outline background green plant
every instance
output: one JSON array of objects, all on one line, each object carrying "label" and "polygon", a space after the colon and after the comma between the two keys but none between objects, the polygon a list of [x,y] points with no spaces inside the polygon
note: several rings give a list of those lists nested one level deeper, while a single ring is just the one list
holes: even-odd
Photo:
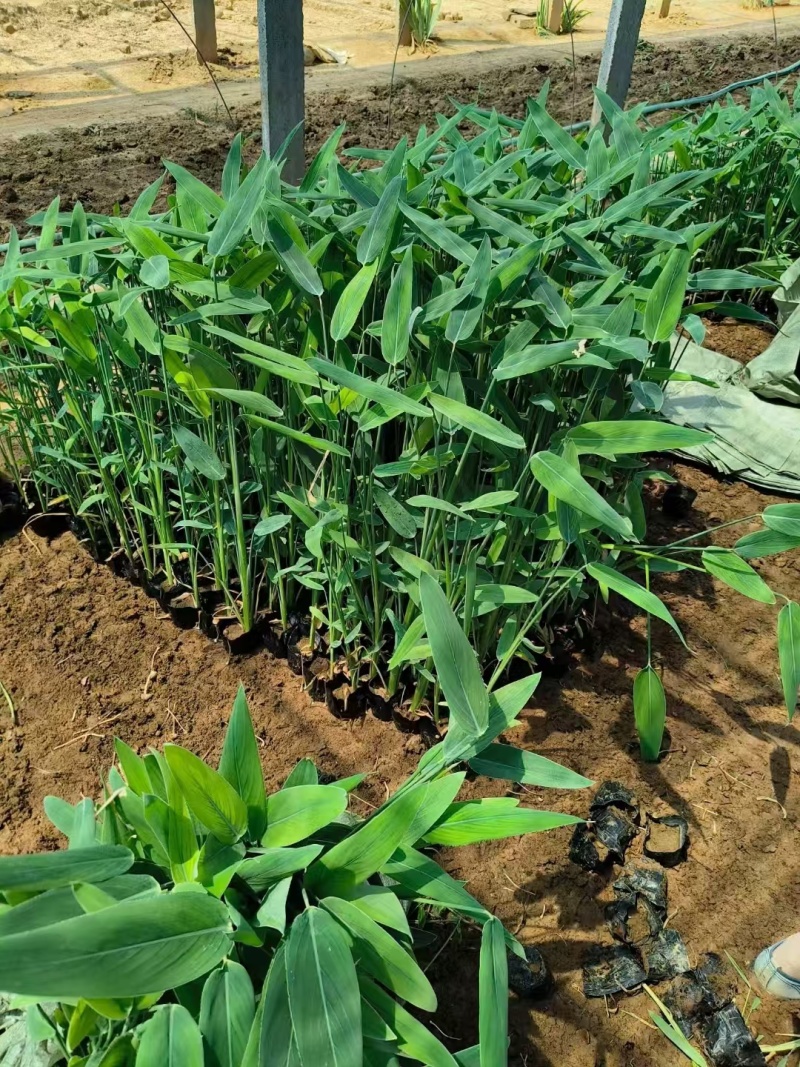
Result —
[{"label": "background green plant", "polygon": [[[521,122],[468,106],[391,151],[349,150],[370,169],[346,169],[337,155],[341,127],[320,150],[298,190],[281,183],[278,163],[262,158],[246,173],[240,137],[231,148],[218,194],[178,165],[165,164],[176,186],[165,211],[154,210],[163,179],[144,190],[127,217],[62,213],[57,201],[34,222],[41,228],[36,249],[23,252],[14,233],[0,277],[1,448],[12,472],[41,504],[66,505],[103,555],[118,547],[147,574],[183,582],[195,593],[215,585],[246,631],[267,610],[286,628],[296,613],[310,620],[309,648],[322,632],[331,672],[382,685],[391,698],[407,689],[414,711],[427,699],[439,716],[430,642],[417,591],[422,573],[439,579],[494,688],[512,665],[533,668],[560,621],[573,619],[598,593],[613,590],[674,627],[670,614],[649,587],[653,571],[695,566],[774,601],[751,567],[688,542],[672,548],[647,544],[642,485],[657,476],[645,454],[700,443],[704,435],[659,421],[664,384],[675,378],[675,327],[703,342],[703,311],[763,319],[748,303],[766,288],[794,239],[794,170],[784,189],[746,178],[752,144],[777,139],[773,167],[791,166],[797,141],[793,107],[770,86],[753,92],[749,108],[712,108],[705,117],[648,129],[600,94],[610,130],[570,136],[546,113],[544,90]],[[664,720],[654,671],[638,686],[637,722],[650,724],[646,753],[656,756]],[[769,243],[755,265],[721,235],[751,233],[758,201],[770,218]],[[750,198],[735,220],[717,210],[721,186],[744,181]],[[467,120],[479,130],[469,141],[460,130]],[[800,544],[794,527],[782,548]],[[793,678],[783,674],[788,704]]]},{"label": "background green plant", "polygon": [[[177,744],[141,757],[120,740],[102,805],[45,798],[45,813],[70,842],[66,851],[0,859],[0,990],[24,998],[34,1038],[53,1040],[73,1067],[271,1067],[278,1064],[355,1066],[418,1063],[431,1067],[500,1066],[507,1057],[507,951],[525,954],[514,937],[433,859],[430,848],[503,838],[581,822],[574,817],[520,806],[516,796],[457,802],[466,763],[477,772],[526,784],[571,789],[592,785],[587,779],[538,755],[495,742],[528,700],[538,680],[535,676],[489,694],[463,631],[436,582],[423,574],[419,589],[424,611],[438,623],[432,651],[451,712],[451,728],[444,741],[428,751],[414,774],[365,821],[348,812],[348,794],[363,781],[364,774],[323,786],[312,760],[301,760],[279,791],[266,796],[256,739],[242,688],[236,699],[217,771]],[[480,1044],[455,1058],[411,1010],[434,1012],[437,995],[413,956],[415,914],[431,906],[483,927],[480,967]]]}]

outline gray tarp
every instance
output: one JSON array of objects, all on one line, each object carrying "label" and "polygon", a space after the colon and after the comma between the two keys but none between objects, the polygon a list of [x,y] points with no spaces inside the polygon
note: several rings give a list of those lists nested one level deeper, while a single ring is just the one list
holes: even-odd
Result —
[{"label": "gray tarp", "polygon": [[784,493],[800,495],[800,380],[797,375],[800,352],[800,265],[800,260],[785,272],[774,298],[779,311],[779,332],[766,350],[747,365],[676,336],[673,341],[673,351],[678,358],[675,369],[719,383],[719,389],[694,382],[671,382],[666,385],[662,416],[675,423],[713,432],[716,438],[711,444],[686,450],[682,454],[761,487]]}]

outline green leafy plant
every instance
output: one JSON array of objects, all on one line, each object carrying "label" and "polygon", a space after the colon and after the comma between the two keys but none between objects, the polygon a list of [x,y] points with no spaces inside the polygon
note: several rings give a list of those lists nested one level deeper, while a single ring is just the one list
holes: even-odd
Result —
[{"label": "green leafy plant", "polygon": [[[432,653],[451,712],[451,728],[392,797],[364,821],[348,811],[349,794],[365,776],[321,785],[313,761],[301,759],[279,791],[266,795],[256,740],[243,689],[236,698],[217,771],[177,744],[140,756],[119,739],[103,804],[45,799],[45,813],[70,842],[67,851],[0,858],[0,989],[25,999],[34,1036],[52,1040],[72,1066],[161,1067],[267,1067],[279,1063],[352,1066],[404,1062],[445,1067],[471,1062],[494,1066],[505,1061],[507,1045],[507,951],[525,953],[500,922],[438,865],[430,849],[514,836],[581,822],[575,817],[520,806],[516,797],[456,801],[466,773],[456,766],[465,762],[478,772],[531,785],[582,789],[589,780],[538,755],[496,742],[530,697],[537,679],[526,679],[489,694],[481,680],[478,663],[438,584],[423,574],[419,592],[426,615],[439,623]],[[414,957],[414,914],[430,905],[483,927],[480,969],[480,1046],[454,1057],[411,1010],[435,1011],[436,993]]]},{"label": "green leafy plant", "polygon": [[[721,173],[740,176],[748,124],[771,130],[789,104],[772,88],[753,93],[750,107],[650,129],[599,94],[611,131],[571,136],[547,114],[545,89],[518,121],[468,106],[392,150],[351,149],[339,159],[340,127],[320,150],[298,190],[280,181],[280,162],[263,157],[245,174],[240,138],[232,144],[218,193],[176,164],[165,164],[174,190],[164,211],[153,210],[164,179],[144,190],[127,217],[61,212],[58,200],[36,219],[36,247],[26,252],[14,232],[0,275],[0,449],[23,491],[42,506],[66,507],[97,556],[126,559],[131,574],[193,597],[218,596],[217,612],[249,632],[267,624],[293,640],[295,618],[307,619],[306,652],[321,646],[329,681],[341,675],[443,718],[432,668],[432,639],[418,593],[421,574],[438,580],[493,689],[514,669],[534,670],[558,626],[588,610],[598,594],[618,593],[677,631],[677,624],[649,585],[657,570],[699,567],[759,600],[773,597],[743,560],[688,542],[649,545],[642,491],[654,472],[646,453],[691,447],[707,437],[660,420],[664,384],[676,379],[676,327],[702,340],[700,313],[719,311],[757,320],[764,316],[731,297],[771,288],[770,269],[718,267],[708,251],[732,225],[714,210]],[[664,722],[653,672],[637,688],[636,713],[647,758],[657,757]],[[797,677],[796,608],[781,613],[781,658],[787,703],[793,711]],[[702,169],[707,133],[721,125],[730,133],[724,168]],[[800,523],[777,532],[775,514],[766,533],[786,548],[800,545]],[[479,131],[468,141],[458,128],[467,120]],[[687,128],[692,151],[678,147]],[[787,134],[781,159],[792,158]]]},{"label": "green leafy plant", "polygon": [[434,31],[440,15],[441,7],[441,0],[401,0],[401,17],[407,19],[411,34],[413,47],[424,47],[433,39]]}]

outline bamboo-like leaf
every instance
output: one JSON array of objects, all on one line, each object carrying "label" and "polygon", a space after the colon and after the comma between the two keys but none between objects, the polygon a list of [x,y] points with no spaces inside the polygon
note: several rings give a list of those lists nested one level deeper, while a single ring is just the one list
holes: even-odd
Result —
[{"label": "bamboo-like leaf", "polygon": [[374,486],[373,494],[379,510],[390,526],[403,537],[407,539],[413,539],[417,533],[417,526],[413,517],[398,500],[379,486]]},{"label": "bamboo-like leaf", "polygon": [[667,451],[684,449],[709,443],[714,440],[713,434],[654,420],[641,419],[609,422],[587,422],[570,429],[565,436],[579,452],[611,457],[618,455],[635,454],[653,451]]},{"label": "bamboo-like leaf", "polygon": [[775,595],[766,583],[750,565],[735,552],[730,550],[714,548],[705,550],[702,554],[702,562],[708,572],[741,594],[759,602],[770,605],[775,603]]},{"label": "bamboo-like leaf", "polygon": [[800,681],[800,605],[790,601],[780,611],[777,624],[777,637],[782,686],[789,719],[791,721],[796,711]]},{"label": "bamboo-like leaf", "polygon": [[771,529],[764,529],[745,535],[734,544],[734,551],[744,559],[761,558],[800,548],[800,535],[795,535]]},{"label": "bamboo-like leaf", "polygon": [[200,1029],[210,1057],[209,1067],[240,1067],[255,1014],[255,996],[250,976],[242,965],[227,959],[220,967],[208,976],[202,991],[200,1017]]},{"label": "bamboo-like leaf", "polygon": [[381,347],[384,358],[391,365],[401,364],[406,357],[409,349],[410,335],[409,331],[412,309],[414,268],[413,261],[413,248],[411,244],[406,250],[400,263],[397,268],[385,300],[381,334]]},{"label": "bamboo-like leaf", "polygon": [[240,683],[234,703],[231,716],[226,733],[219,765],[219,773],[236,791],[247,807],[248,828],[252,837],[258,839],[264,831],[265,818],[266,793],[258,746],[249,711],[244,687]]},{"label": "bamboo-like leaf", "polygon": [[533,475],[556,498],[594,519],[601,525],[616,533],[624,540],[630,541],[635,539],[630,521],[617,513],[566,459],[551,452],[539,452],[531,458],[530,464]]},{"label": "bamboo-like leaf", "polygon": [[347,806],[347,792],[334,786],[300,785],[274,793],[267,799],[266,814],[266,830],[261,843],[268,848],[281,847],[294,844],[307,838],[342,814]]},{"label": "bamboo-like leaf", "polygon": [[242,837],[248,825],[248,809],[244,801],[224,777],[216,772],[191,752],[176,745],[169,744],[164,746],[164,752],[169,768],[176,780],[191,812],[223,844],[232,845]]},{"label": "bamboo-like leaf", "polygon": [[362,1067],[363,1049],[360,994],[356,969],[346,936],[330,915],[316,907],[309,907],[293,923],[286,947],[286,971],[290,1013],[299,1055],[301,1062],[322,1067]]},{"label": "bamboo-like leaf", "polygon": [[599,563],[592,563],[587,566],[587,572],[597,581],[635,604],[643,610],[667,623],[675,632],[685,645],[684,638],[675,620],[663,602],[654,594],[623,574]]},{"label": "bamboo-like leaf", "polygon": [[222,398],[250,410],[271,418],[280,418],[284,412],[271,400],[262,394],[247,390],[216,388],[211,391],[213,396]]},{"label": "bamboo-like leaf", "polygon": [[789,504],[771,505],[765,508],[762,515],[763,522],[767,528],[782,534],[800,539],[800,504]]},{"label": "bamboo-like leaf", "polygon": [[275,251],[289,275],[302,290],[313,296],[321,296],[324,290],[323,285],[316,270],[304,252],[294,242],[291,236],[282,223],[277,217],[270,217],[267,223],[267,228],[270,240]]},{"label": "bamboo-like leaf", "polygon": [[526,785],[558,789],[576,789],[587,788],[593,785],[592,781],[573,771],[540,755],[505,744],[490,744],[481,750],[480,754],[470,759],[470,766],[476,773],[492,778],[507,780]]},{"label": "bamboo-like leaf", "polygon": [[666,720],[666,697],[660,677],[652,667],[649,666],[639,671],[634,681],[633,692],[633,703],[637,732],[639,736],[641,753],[643,760],[655,763],[659,758]]},{"label": "bamboo-like leaf", "polygon": [[430,415],[430,411],[418,402],[397,391],[354,373],[329,361],[314,357],[307,361],[309,366],[325,378],[373,402],[393,408],[399,411],[425,418]]},{"label": "bamboo-like leaf", "polygon": [[508,1052],[508,965],[503,926],[499,919],[493,917],[483,926],[480,957],[479,1021],[480,1049],[480,1067],[502,1067],[507,1064]]},{"label": "bamboo-like leaf", "polygon": [[387,184],[358,242],[356,252],[358,262],[364,265],[373,263],[380,257],[388,242],[398,213],[398,202],[405,179],[400,175],[396,175]]},{"label": "bamboo-like leaf", "polygon": [[335,340],[342,340],[349,335],[361,311],[377,273],[378,260],[374,260],[361,267],[348,283],[341,294],[333,313],[330,324],[330,335]]},{"label": "bamboo-like leaf", "polygon": [[174,426],[173,432],[177,443],[192,466],[203,476],[213,481],[222,481],[227,477],[225,465],[210,446],[186,426]]},{"label": "bamboo-like leaf", "polygon": [[413,958],[390,934],[352,903],[336,897],[325,897],[319,904],[342,925],[351,943],[351,951],[359,963],[360,968],[395,993],[397,997],[427,1011],[435,1011],[437,1006],[436,994],[425,975]]},{"label": "bamboo-like leaf", "polygon": [[425,623],[439,682],[442,688],[453,721],[465,735],[476,737],[488,726],[489,698],[476,657],[444,593],[435,579],[424,573],[420,575],[420,596]]},{"label": "bamboo-like leaf", "polygon": [[0,938],[0,987],[10,993],[51,999],[136,997],[182,985],[207,973],[231,949],[230,924],[225,905],[204,893],[175,892],[130,900],[59,923],[57,938],[48,927]]},{"label": "bamboo-like leaf", "polygon": [[484,412],[446,396],[432,393],[427,398],[432,407],[439,413],[469,432],[485,438],[503,446],[515,449],[525,449],[524,438]]},{"label": "bamboo-like leaf", "polygon": [[462,845],[548,830],[556,827],[576,824],[584,821],[575,816],[520,807],[517,798],[500,797],[473,801],[456,802],[424,837],[428,844],[451,845]]},{"label": "bamboo-like leaf", "polygon": [[240,866],[237,873],[250,887],[255,893],[263,890],[290,875],[303,870],[310,866],[323,850],[323,846],[319,844],[296,847],[282,847],[269,849],[248,858]]},{"label": "bamboo-like leaf", "polygon": [[431,1067],[457,1067],[456,1062],[441,1042],[427,1028],[376,985],[365,977],[359,977],[360,989],[366,1003],[375,1009],[396,1036],[398,1048],[402,1055]]},{"label": "bamboo-like leaf", "polygon": [[664,266],[649,295],[645,309],[644,322],[644,334],[651,343],[667,341],[678,324],[687,286],[688,274],[692,256],[689,250],[678,247],[671,251]]}]

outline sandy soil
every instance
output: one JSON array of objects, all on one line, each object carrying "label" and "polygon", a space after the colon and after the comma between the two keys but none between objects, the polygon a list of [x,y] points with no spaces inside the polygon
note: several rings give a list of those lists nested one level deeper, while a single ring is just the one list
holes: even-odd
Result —
[{"label": "sandy soil", "polygon": [[[35,107],[49,107],[96,99],[125,97],[208,83],[208,77],[183,32],[161,0],[80,0],[76,3],[62,3],[57,0],[0,0],[0,116]],[[347,53],[349,66],[368,67],[391,62],[395,53],[395,0],[305,0],[305,41]],[[425,63],[450,55],[462,55],[465,73],[469,71],[468,53],[511,45],[545,48],[552,41],[504,20],[511,0],[444,0],[434,46],[413,58]],[[734,28],[744,31],[772,24],[772,11],[745,7],[742,0],[674,0],[668,20],[657,17],[660,0],[649,0],[641,36],[647,40],[688,32],[714,34]],[[214,72],[221,82],[257,76],[257,35],[253,0],[222,0],[217,5],[217,28],[220,56]],[[588,13],[575,36],[580,45],[599,41],[604,34],[611,0],[582,0]],[[176,0],[172,10],[193,34],[191,0]],[[774,9],[779,29],[797,21],[799,9],[788,6]]]}]

